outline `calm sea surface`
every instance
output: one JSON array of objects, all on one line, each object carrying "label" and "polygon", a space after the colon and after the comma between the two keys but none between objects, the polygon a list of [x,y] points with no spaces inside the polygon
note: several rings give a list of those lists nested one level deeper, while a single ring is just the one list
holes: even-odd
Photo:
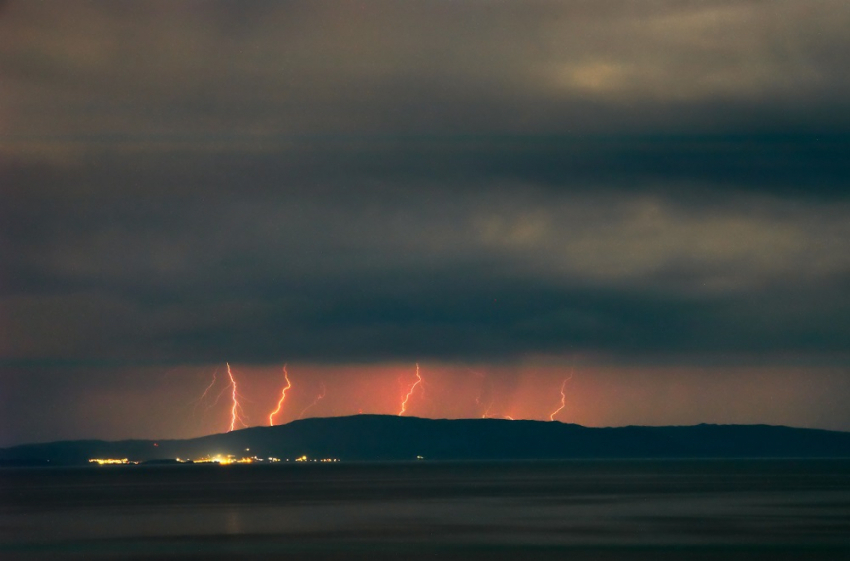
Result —
[{"label": "calm sea surface", "polygon": [[161,559],[483,559],[850,559],[850,461],[604,461],[274,465],[270,466],[209,466],[0,469],[0,559],[156,558]]}]

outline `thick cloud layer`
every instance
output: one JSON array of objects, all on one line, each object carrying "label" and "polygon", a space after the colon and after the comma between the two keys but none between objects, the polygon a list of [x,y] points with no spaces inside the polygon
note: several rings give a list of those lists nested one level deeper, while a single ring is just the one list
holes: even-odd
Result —
[{"label": "thick cloud layer", "polygon": [[850,10],[844,1],[674,1],[626,4],[615,1],[535,2],[471,1],[351,2],[251,2],[249,6],[220,1],[149,1],[132,6],[79,0],[72,2],[11,2],[4,8],[0,48],[7,133],[41,139],[46,135],[128,137],[182,133],[195,139],[209,135],[413,133],[533,133],[719,131],[747,128],[770,131],[844,129],[850,79],[846,70],[846,27]]},{"label": "thick cloud layer", "polygon": [[612,355],[800,352],[818,360],[840,354],[850,333],[848,284],[848,75],[844,58],[850,10],[844,2],[481,3],[477,2],[301,3],[149,2],[132,6],[107,2],[8,3],[0,13],[3,219],[4,361],[216,360],[221,354],[259,362],[283,355],[314,359],[486,356],[589,351]]},{"label": "thick cloud layer", "polygon": [[502,361],[537,356],[583,356],[621,364],[794,363],[847,369],[850,332],[850,75],[847,71],[849,3],[837,1],[503,2],[499,1],[297,2],[150,1],[137,3],[55,1],[0,4],[0,364],[10,368],[242,362]]},{"label": "thick cloud layer", "polygon": [[396,150],[384,147],[375,154],[356,153],[329,174],[322,169],[335,155],[320,156],[314,170],[300,162],[291,167],[272,156],[181,153],[134,154],[128,170],[126,155],[99,156],[97,165],[53,166],[51,179],[36,165],[14,171],[23,187],[13,195],[14,212],[6,211],[7,255],[5,313],[13,326],[3,348],[6,359],[216,360],[223,354],[245,360],[273,360],[280,355],[314,359],[502,356],[540,352],[602,351],[607,353],[756,352],[786,351],[830,355],[841,352],[850,328],[847,322],[850,223],[847,202],[838,194],[780,196],[754,190],[686,184],[682,178],[628,176],[647,188],[630,188],[625,177],[583,178],[575,188],[508,176],[475,178],[451,165],[454,158],[427,157],[437,168],[429,174],[378,171],[380,158],[395,159]]}]

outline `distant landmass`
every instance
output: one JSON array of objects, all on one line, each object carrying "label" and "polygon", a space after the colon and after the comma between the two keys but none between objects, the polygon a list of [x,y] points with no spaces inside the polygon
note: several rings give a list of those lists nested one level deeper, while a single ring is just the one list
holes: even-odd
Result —
[{"label": "distant landmass", "polygon": [[69,441],[22,445],[0,450],[0,464],[5,465],[80,465],[93,458],[113,458],[148,461],[225,456],[291,459],[300,458],[336,458],[345,461],[463,460],[521,460],[629,458],[850,458],[850,433],[833,431],[762,425],[631,426],[612,428],[593,428],[557,422],[489,419],[442,420],[378,415],[304,419],[275,427],[256,427],[186,440]]}]

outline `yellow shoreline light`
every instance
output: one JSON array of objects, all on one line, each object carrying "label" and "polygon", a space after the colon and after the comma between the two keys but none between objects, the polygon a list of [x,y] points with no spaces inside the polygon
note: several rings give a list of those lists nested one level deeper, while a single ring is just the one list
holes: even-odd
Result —
[{"label": "yellow shoreline light", "polygon": [[95,463],[99,465],[124,465],[131,464],[135,465],[139,463],[138,461],[130,461],[126,458],[120,459],[116,459],[108,458],[106,459],[97,458],[93,459],[88,459],[89,463]]}]

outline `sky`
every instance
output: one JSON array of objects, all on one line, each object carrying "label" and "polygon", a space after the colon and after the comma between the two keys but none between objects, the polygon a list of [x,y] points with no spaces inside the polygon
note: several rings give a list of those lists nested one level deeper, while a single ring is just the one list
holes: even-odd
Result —
[{"label": "sky", "polygon": [[[395,414],[421,372],[404,414],[440,418],[495,416],[545,420],[563,403],[554,420],[598,426],[716,423],[763,423],[850,430],[850,72],[850,4],[843,0],[559,1],[514,0],[290,1],[147,0],[132,2],[70,0],[4,1],[0,12],[0,445],[78,438],[181,438],[229,430],[232,404],[226,362],[237,380],[245,425],[266,425],[283,389],[283,364],[293,384],[276,423],[314,415]],[[325,387],[325,397],[304,412]]]}]

